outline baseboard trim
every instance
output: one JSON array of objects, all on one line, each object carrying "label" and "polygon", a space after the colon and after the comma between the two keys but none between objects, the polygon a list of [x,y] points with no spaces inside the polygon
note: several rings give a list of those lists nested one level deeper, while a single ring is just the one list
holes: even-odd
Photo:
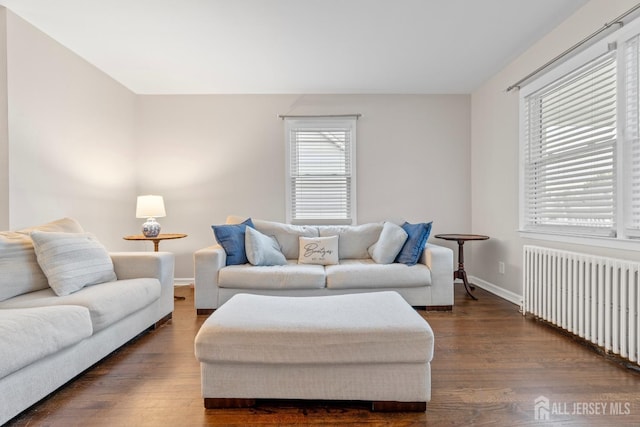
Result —
[{"label": "baseboard trim", "polygon": [[190,285],[194,283],[194,278],[174,278],[174,286],[186,286]]},{"label": "baseboard trim", "polygon": [[469,281],[481,288],[487,291],[516,305],[521,306],[522,304],[522,296],[495,285],[491,283],[474,276],[469,276]]}]

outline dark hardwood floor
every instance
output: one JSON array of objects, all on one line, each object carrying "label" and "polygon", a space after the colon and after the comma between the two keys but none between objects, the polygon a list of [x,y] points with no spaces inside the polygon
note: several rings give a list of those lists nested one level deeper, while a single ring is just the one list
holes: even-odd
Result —
[{"label": "dark hardwood floor", "polygon": [[[435,332],[435,353],[432,365],[432,399],[424,413],[376,413],[357,403],[297,402],[262,402],[258,407],[249,409],[205,410],[200,393],[199,366],[193,354],[193,339],[206,316],[196,316],[193,306],[193,290],[188,287],[178,287],[175,294],[186,296],[185,300],[176,300],[173,319],[158,329],[143,335],[9,423],[15,426],[187,426],[223,425],[229,426],[262,425],[396,425],[400,426],[485,425],[509,426],[524,425],[618,426],[623,425],[640,425],[640,374],[615,363],[545,325],[522,316],[517,307],[480,289],[475,291],[480,301],[473,301],[466,296],[463,287],[457,284],[455,305],[452,312],[421,312]],[[548,399],[549,422],[535,420],[534,401],[542,396]]]}]

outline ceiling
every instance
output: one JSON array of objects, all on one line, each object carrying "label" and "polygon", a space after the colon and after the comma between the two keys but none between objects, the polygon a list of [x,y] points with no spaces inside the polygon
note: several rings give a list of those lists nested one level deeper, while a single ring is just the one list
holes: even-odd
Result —
[{"label": "ceiling", "polygon": [[588,1],[584,0],[0,0],[10,10],[138,94],[291,93],[402,93],[470,93]]}]

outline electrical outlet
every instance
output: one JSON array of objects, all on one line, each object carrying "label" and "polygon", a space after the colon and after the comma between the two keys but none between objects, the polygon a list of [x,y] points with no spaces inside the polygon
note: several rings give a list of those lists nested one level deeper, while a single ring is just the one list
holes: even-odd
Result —
[{"label": "electrical outlet", "polygon": [[498,264],[498,269],[500,274],[505,274],[505,263],[501,261]]}]

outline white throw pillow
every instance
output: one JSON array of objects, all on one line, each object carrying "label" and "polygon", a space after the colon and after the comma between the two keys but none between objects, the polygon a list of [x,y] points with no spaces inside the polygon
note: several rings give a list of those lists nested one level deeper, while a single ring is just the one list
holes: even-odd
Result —
[{"label": "white throw pillow", "polygon": [[0,232],[0,301],[24,294],[47,288],[49,287],[46,277],[38,264],[30,234],[33,231],[84,232],[82,228],[76,220],[69,218],[64,218],[44,224],[16,231],[6,231]]},{"label": "white throw pillow", "polygon": [[299,255],[298,262],[301,264],[311,264],[330,265],[339,263],[339,259],[338,248],[339,240],[338,236],[322,237],[301,237],[299,239]]},{"label": "white throw pillow", "polygon": [[374,261],[379,264],[392,264],[402,248],[407,239],[408,235],[404,229],[398,225],[390,222],[385,222],[378,241],[369,247],[368,252]]},{"label": "white throw pillow", "polygon": [[86,286],[117,280],[112,261],[107,251],[101,243],[90,233],[73,233],[32,231],[31,235],[38,263],[47,278],[49,285],[58,296],[68,295],[81,289]]},{"label": "white throw pillow", "polygon": [[336,235],[339,236],[339,253],[341,259],[365,259],[369,257],[368,248],[378,240],[383,227],[383,223],[369,223],[355,226],[318,226],[319,236],[324,237]]},{"label": "white throw pillow", "polygon": [[299,237],[319,237],[318,230],[316,226],[302,226],[286,224],[276,222],[257,219],[253,219],[255,229],[268,236],[272,236],[276,239],[285,258],[294,260],[299,258]]},{"label": "white throw pillow", "polygon": [[280,265],[286,265],[287,263],[286,259],[280,250],[277,240],[270,236],[265,235],[250,227],[246,227],[245,234],[245,248],[248,261],[253,265],[267,266]]}]

